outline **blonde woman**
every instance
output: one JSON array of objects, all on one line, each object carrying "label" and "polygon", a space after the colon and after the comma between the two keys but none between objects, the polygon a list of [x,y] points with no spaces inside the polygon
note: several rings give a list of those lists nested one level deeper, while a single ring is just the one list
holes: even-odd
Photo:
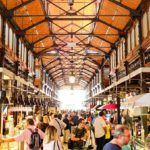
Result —
[{"label": "blonde woman", "polygon": [[43,150],[63,150],[61,143],[57,134],[57,129],[53,126],[49,126],[46,128],[45,135],[43,142]]},{"label": "blonde woman", "polygon": [[86,133],[87,137],[87,138],[85,146],[87,149],[87,150],[91,149],[95,149],[95,147],[96,147],[94,134],[90,126],[90,123],[88,122],[86,122],[85,127],[86,131],[87,129],[87,135]]},{"label": "blonde woman", "polygon": [[148,134],[148,136],[146,138],[145,145],[145,149],[143,150],[150,150],[150,134]]}]

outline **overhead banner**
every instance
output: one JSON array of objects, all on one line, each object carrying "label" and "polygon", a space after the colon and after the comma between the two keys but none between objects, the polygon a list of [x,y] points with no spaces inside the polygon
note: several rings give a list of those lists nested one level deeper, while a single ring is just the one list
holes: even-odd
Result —
[{"label": "overhead banner", "polygon": [[29,112],[33,111],[32,108],[33,107],[13,107],[9,109],[11,112],[21,112],[21,111],[25,112]]}]

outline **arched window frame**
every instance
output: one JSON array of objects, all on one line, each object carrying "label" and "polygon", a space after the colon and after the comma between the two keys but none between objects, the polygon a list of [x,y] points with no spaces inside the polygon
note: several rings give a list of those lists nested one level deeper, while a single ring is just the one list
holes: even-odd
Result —
[{"label": "arched window frame", "polygon": [[0,15],[0,39],[2,36],[2,24],[3,20],[1,14]]},{"label": "arched window frame", "polygon": [[9,27],[9,47],[12,51],[13,47],[13,31],[11,27]]},{"label": "arched window frame", "polygon": [[8,45],[8,40],[9,34],[8,36],[9,28],[8,23],[6,21],[5,34],[5,45],[9,46]]}]

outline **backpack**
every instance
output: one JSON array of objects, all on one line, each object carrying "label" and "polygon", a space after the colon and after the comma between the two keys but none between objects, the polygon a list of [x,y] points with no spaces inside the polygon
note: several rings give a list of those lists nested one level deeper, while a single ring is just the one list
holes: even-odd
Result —
[{"label": "backpack", "polygon": [[28,145],[30,149],[36,149],[36,150],[40,148],[42,143],[42,141],[38,132],[38,131],[37,127],[34,132],[29,128],[28,128],[31,133],[30,142]]}]

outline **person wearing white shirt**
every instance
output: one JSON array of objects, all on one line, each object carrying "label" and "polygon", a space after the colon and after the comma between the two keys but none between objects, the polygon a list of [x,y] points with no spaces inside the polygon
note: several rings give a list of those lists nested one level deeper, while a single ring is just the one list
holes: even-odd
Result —
[{"label": "person wearing white shirt", "polygon": [[101,112],[100,112],[98,117],[96,119],[93,126],[94,126],[95,131],[95,135],[97,147],[97,150],[102,150],[105,143],[105,138],[106,128],[106,124],[103,117],[104,115],[103,111]]},{"label": "person wearing white shirt", "polygon": [[57,135],[61,137],[62,135],[62,128],[63,130],[66,126],[66,125],[62,120],[58,119],[56,113],[54,116],[54,119],[51,120],[50,125],[55,127],[57,130]]},{"label": "person wearing white shirt", "polygon": [[57,134],[57,129],[53,126],[49,126],[46,128],[45,135],[43,142],[43,150],[63,150],[62,145]]},{"label": "person wearing white shirt", "polygon": [[93,150],[94,148],[95,150],[95,138],[94,134],[92,130],[89,122],[86,122],[85,127],[85,128],[87,131],[87,135],[88,135],[85,146],[87,149],[87,150],[92,149],[90,148],[91,146]]}]

